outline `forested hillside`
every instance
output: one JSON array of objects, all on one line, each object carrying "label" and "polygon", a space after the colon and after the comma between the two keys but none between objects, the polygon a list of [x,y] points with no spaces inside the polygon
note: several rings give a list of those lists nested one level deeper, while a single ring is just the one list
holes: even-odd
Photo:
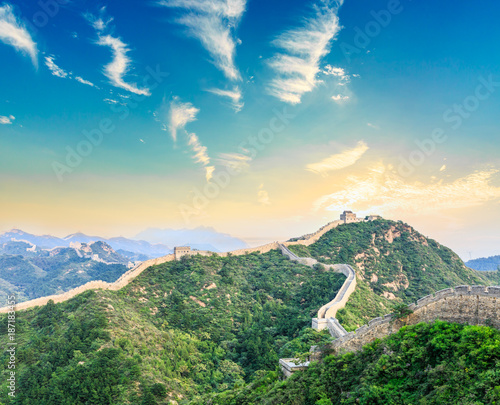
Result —
[{"label": "forested hillside", "polygon": [[496,271],[500,269],[500,255],[496,255],[498,256],[493,256],[484,258],[480,258],[467,261],[466,264],[469,267],[475,270],[482,271]]},{"label": "forested hillside", "polygon": [[315,363],[304,372],[297,373],[283,382],[276,372],[267,373],[249,385],[217,395],[208,395],[199,401],[193,401],[192,405],[317,405],[364,404],[368,405],[459,404],[500,404],[500,331],[485,326],[468,326],[437,321],[433,324],[422,324],[404,327],[397,333],[367,346],[360,352],[326,357],[321,363]]}]

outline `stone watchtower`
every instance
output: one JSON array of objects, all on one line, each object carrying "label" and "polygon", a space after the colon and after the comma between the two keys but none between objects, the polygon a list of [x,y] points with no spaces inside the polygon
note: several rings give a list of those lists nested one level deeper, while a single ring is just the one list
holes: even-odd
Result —
[{"label": "stone watchtower", "polygon": [[340,216],[340,220],[344,221],[345,224],[354,222],[358,222],[358,220],[356,214],[351,211],[344,211]]},{"label": "stone watchtower", "polygon": [[180,260],[181,257],[186,255],[190,254],[191,250],[192,249],[188,246],[183,246],[185,247],[174,247],[174,254],[175,260]]}]

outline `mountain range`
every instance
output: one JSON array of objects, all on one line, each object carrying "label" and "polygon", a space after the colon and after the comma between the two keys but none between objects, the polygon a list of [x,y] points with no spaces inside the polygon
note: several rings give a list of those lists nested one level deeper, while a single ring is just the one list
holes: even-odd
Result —
[{"label": "mountain range", "polygon": [[150,228],[140,233],[134,238],[117,237],[107,238],[99,236],[91,236],[81,233],[75,233],[62,238],[49,235],[36,235],[16,229],[0,234],[0,244],[13,241],[23,241],[33,244],[42,249],[52,249],[58,247],[69,247],[73,243],[89,243],[99,241],[105,242],[118,253],[133,261],[142,261],[163,256],[172,253],[174,246],[190,246],[194,249],[218,252],[234,250],[249,247],[245,242],[228,234],[220,233],[210,227],[200,227],[192,229],[166,229]]},{"label": "mountain range", "polygon": [[69,235],[63,238],[59,238],[51,235],[43,235],[39,236],[16,229],[0,234],[0,243],[4,243],[12,241],[21,241],[31,243],[42,249],[52,249],[58,247],[69,247],[73,243],[89,243],[99,241],[105,242],[116,251],[133,261],[140,261],[163,256],[172,252],[168,246],[161,244],[152,244],[146,241],[140,240],[134,240],[121,237],[106,238],[98,236],[89,236],[82,233],[77,233]]},{"label": "mountain range", "polygon": [[473,259],[466,262],[465,264],[469,267],[475,270],[482,271],[495,271],[500,269],[500,255],[496,255],[498,256],[494,256],[483,258]]},{"label": "mountain range", "polygon": [[0,244],[0,298],[4,303],[8,295],[15,294],[18,302],[61,293],[84,284],[89,281],[98,280],[113,282],[134,265],[128,258],[114,251],[109,245],[101,241],[85,243],[72,242],[70,247],[55,247],[51,249],[44,249],[30,242],[24,241],[9,241]]}]

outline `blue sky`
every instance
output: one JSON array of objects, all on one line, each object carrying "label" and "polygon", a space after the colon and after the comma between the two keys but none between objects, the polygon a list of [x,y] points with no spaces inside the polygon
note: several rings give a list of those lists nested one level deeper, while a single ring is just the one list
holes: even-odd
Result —
[{"label": "blue sky", "polygon": [[[500,186],[498,148],[500,95],[499,5],[490,1],[460,3],[449,1],[347,1],[178,0],[113,2],[53,0],[44,2],[10,1],[0,3],[0,187],[2,194],[0,228],[22,227],[27,230],[65,234],[79,230],[105,235],[132,235],[147,227],[190,227],[208,225],[258,243],[308,232],[337,216],[343,207],[365,214],[374,211],[392,219],[402,219],[465,255],[499,254],[500,238],[494,225],[499,219]],[[443,132],[438,143],[431,136],[436,130]],[[84,135],[94,130],[94,145]]]}]

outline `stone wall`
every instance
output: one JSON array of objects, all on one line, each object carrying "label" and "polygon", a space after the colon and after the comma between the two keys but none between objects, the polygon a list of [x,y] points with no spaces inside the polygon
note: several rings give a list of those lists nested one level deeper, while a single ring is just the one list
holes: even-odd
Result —
[{"label": "stone wall", "polygon": [[338,220],[329,223],[321,228],[316,232],[305,236],[301,239],[294,241],[286,242],[281,243],[286,246],[297,244],[308,246],[314,243],[320,239],[320,237],[332,229],[344,223],[344,221]]},{"label": "stone wall", "polygon": [[318,312],[318,318],[335,318],[337,311],[345,307],[350,296],[355,290],[357,284],[356,281],[356,275],[354,269],[350,266],[345,264],[325,265],[329,269],[343,274],[346,276],[346,280],[341,288],[333,300],[322,307]]},{"label": "stone wall", "polygon": [[354,291],[356,287],[356,275],[354,270],[351,266],[344,264],[335,264],[335,265],[320,263],[315,259],[311,258],[302,258],[291,252],[285,244],[280,244],[280,248],[283,254],[292,260],[311,267],[319,263],[327,270],[328,270],[343,274],[346,276],[346,280],[337,294],[334,299],[319,309],[317,317],[313,319],[313,328],[321,330],[327,327],[327,323],[320,320],[322,319],[335,318],[337,311],[344,308],[350,296]]},{"label": "stone wall", "polygon": [[[137,266],[123,274],[118,280],[112,283],[108,283],[100,280],[91,281],[85,284],[64,293],[39,298],[17,304],[17,310],[21,310],[39,306],[46,305],[49,300],[53,300],[56,303],[64,302],[88,290],[94,290],[98,289],[109,290],[119,290],[127,285],[149,267],[175,260],[175,254],[170,254],[162,257],[145,261],[141,263]],[[255,252],[266,253],[272,250],[279,248],[279,242],[274,242],[258,247],[241,249],[229,252],[218,253],[207,251],[190,251],[185,253],[185,255],[192,256],[199,254],[203,256],[210,256],[214,254],[222,257],[226,257],[230,254],[236,256],[243,255]],[[0,313],[6,313],[9,309],[5,307],[0,309]]]},{"label": "stone wall", "polygon": [[[88,290],[94,290],[98,289],[109,290],[119,290],[128,284],[150,266],[160,264],[174,260],[174,255],[170,254],[162,257],[145,261],[122,275],[119,279],[112,283],[108,283],[100,280],[91,281],[83,285],[61,294],[53,295],[39,298],[17,304],[16,308],[19,310],[45,305],[49,300],[53,300],[56,303],[64,302]],[[8,312],[9,308],[0,308],[0,313]]]},{"label": "stone wall", "polygon": [[334,341],[331,346],[337,353],[347,352],[360,350],[363,346],[372,342],[376,339],[381,339],[397,331],[404,325],[412,325],[424,322],[431,322],[438,320],[474,325],[490,325],[500,330],[500,287],[468,286],[458,286],[460,287],[446,289],[418,300],[416,304],[412,304],[408,307],[414,312],[406,318],[401,320],[393,320],[393,316],[389,315],[371,320],[368,324]]}]

